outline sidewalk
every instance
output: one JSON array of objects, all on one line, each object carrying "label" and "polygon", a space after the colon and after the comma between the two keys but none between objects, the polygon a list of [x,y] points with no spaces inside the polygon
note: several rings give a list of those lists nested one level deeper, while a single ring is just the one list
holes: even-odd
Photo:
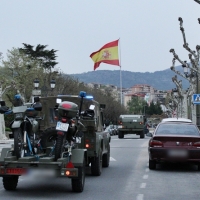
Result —
[{"label": "sidewalk", "polygon": [[12,144],[14,141],[14,139],[9,139],[5,140],[0,140],[0,144]]}]

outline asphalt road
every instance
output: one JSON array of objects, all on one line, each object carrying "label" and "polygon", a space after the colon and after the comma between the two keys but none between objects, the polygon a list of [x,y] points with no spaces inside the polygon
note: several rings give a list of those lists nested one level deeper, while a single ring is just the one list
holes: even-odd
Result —
[{"label": "asphalt road", "polygon": [[86,178],[85,187],[83,193],[73,193],[71,190],[71,183],[69,179],[61,178],[46,178],[38,177],[32,178],[24,176],[21,177],[16,191],[9,192],[4,190],[3,186],[0,179],[0,199],[4,200],[17,199],[23,200],[31,199],[35,200],[50,199],[66,199],[97,200],[189,200],[200,200],[200,192],[199,183],[200,173],[195,165],[158,165],[156,170],[148,170],[148,155],[147,146],[149,138],[141,139],[137,136],[131,135],[126,135],[124,139],[118,139],[117,136],[112,136],[111,147],[111,160],[109,168],[104,168],[101,177],[94,177],[90,175],[90,170],[88,167]]}]

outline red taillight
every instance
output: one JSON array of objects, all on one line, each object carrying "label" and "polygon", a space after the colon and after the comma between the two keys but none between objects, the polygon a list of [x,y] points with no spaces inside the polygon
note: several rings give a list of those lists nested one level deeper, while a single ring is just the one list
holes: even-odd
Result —
[{"label": "red taillight", "polygon": [[200,148],[200,141],[198,142],[196,142],[192,145],[198,148]]},{"label": "red taillight", "polygon": [[151,140],[149,144],[150,147],[163,147],[163,143],[161,141],[155,140]]},{"label": "red taillight", "polygon": [[66,168],[74,168],[74,166],[72,162],[71,161],[67,163],[69,164],[66,165]]},{"label": "red taillight", "polygon": [[64,124],[65,122],[66,124],[67,120],[66,118],[62,118],[61,120]]},{"label": "red taillight", "polygon": [[57,134],[60,135],[64,135],[64,132],[58,131]]},{"label": "red taillight", "polygon": [[122,125],[122,122],[120,121],[117,122],[119,123],[117,124]]},{"label": "red taillight", "polygon": [[140,122],[140,125],[144,123],[142,122]]}]

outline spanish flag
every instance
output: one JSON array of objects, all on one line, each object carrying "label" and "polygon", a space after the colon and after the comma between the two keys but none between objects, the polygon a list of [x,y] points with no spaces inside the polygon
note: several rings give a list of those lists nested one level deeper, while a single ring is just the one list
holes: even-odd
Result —
[{"label": "spanish flag", "polygon": [[90,56],[94,62],[94,70],[99,67],[100,63],[106,63],[108,64],[120,66],[119,62],[118,49],[118,44],[119,40],[117,40],[106,44],[100,49],[97,51],[92,53]]}]

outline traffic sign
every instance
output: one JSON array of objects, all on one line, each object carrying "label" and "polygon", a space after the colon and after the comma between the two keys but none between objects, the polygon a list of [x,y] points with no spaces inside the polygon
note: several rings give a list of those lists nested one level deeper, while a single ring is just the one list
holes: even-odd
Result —
[{"label": "traffic sign", "polygon": [[192,98],[193,104],[200,104],[200,94],[193,94]]}]

